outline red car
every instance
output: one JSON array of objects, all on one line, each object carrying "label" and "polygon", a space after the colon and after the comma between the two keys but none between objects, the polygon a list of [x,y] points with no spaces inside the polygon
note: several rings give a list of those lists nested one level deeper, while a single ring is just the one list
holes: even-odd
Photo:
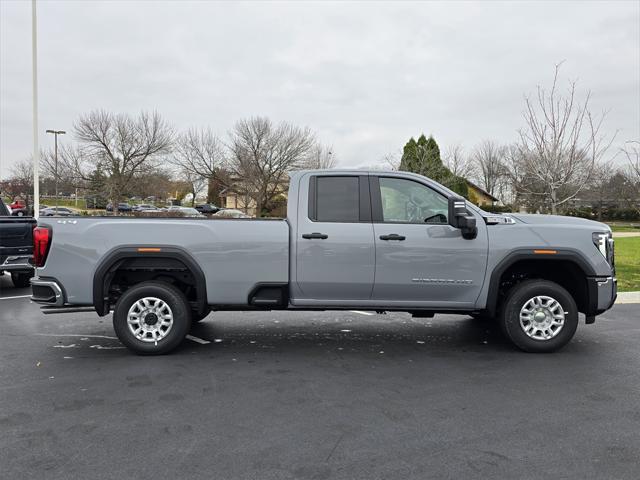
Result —
[{"label": "red car", "polygon": [[13,210],[17,210],[18,209],[25,208],[26,206],[25,202],[22,200],[17,200],[12,203],[8,206]]}]

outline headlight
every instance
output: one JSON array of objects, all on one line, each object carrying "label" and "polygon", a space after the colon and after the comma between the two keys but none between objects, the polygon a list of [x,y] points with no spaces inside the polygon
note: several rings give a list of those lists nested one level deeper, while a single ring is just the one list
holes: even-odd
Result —
[{"label": "headlight", "polygon": [[615,274],[614,253],[614,241],[611,232],[593,232],[592,235],[592,239],[594,244],[612,268],[612,269]]}]

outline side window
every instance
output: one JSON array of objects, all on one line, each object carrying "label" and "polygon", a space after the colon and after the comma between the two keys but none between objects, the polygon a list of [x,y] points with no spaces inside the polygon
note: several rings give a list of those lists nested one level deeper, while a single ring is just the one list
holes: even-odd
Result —
[{"label": "side window", "polygon": [[382,208],[383,221],[393,223],[421,223],[444,224],[448,223],[448,203],[447,198],[428,187],[417,182],[405,179],[379,177]]},{"label": "side window", "polygon": [[310,179],[310,195],[309,216],[312,220],[320,222],[348,222],[352,223],[359,222],[360,213],[359,188],[359,178],[356,176],[317,176]]}]

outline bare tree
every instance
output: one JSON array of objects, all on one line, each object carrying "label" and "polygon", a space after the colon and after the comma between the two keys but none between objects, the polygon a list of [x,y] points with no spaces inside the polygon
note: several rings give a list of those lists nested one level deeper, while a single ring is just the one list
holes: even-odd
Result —
[{"label": "bare tree", "polygon": [[29,197],[31,192],[33,192],[33,163],[31,159],[25,159],[15,163],[11,169],[9,177],[7,181],[3,183],[3,194],[6,194],[10,196],[12,201],[18,198],[22,198],[29,206]]},{"label": "bare tree", "polygon": [[383,171],[385,170],[398,171],[400,167],[401,159],[401,154],[396,151],[394,152],[389,152],[385,154],[374,164],[362,164],[357,167],[358,169],[365,170]]},{"label": "bare tree", "polygon": [[490,140],[485,140],[478,145],[474,150],[472,156],[476,166],[476,174],[478,182],[482,188],[492,195],[497,196],[501,194],[502,186],[506,177],[505,158],[506,152],[505,147],[501,146]]},{"label": "bare tree", "polygon": [[307,157],[303,163],[304,168],[313,169],[330,169],[335,168],[336,164],[337,164],[335,155],[332,147],[323,145],[318,143],[312,147]]},{"label": "bare tree", "polygon": [[558,76],[561,63],[555,66],[554,80],[550,91],[538,86],[536,99],[526,96],[524,118],[526,127],[520,131],[521,146],[528,151],[526,167],[527,174],[539,181],[542,191],[536,193],[544,196],[550,205],[552,213],[557,213],[558,207],[575,197],[586,184],[597,161],[602,157],[614,138],[608,140],[600,131],[607,112],[596,116],[591,113],[589,105],[590,99],[590,92],[580,101],[576,94],[576,82],[570,82],[567,93],[563,95],[558,89]]},{"label": "bare tree", "polygon": [[227,164],[227,154],[224,144],[210,129],[191,129],[178,137],[172,161],[179,169],[182,177],[192,185],[200,178],[208,184],[207,198],[208,202],[216,202],[223,187],[225,178],[224,171]]},{"label": "bare tree", "polygon": [[628,141],[622,151],[625,156],[628,163],[629,168],[630,172],[635,178],[637,182],[640,182],[640,141]]},{"label": "bare tree", "polygon": [[628,167],[624,175],[628,183],[633,186],[636,193],[631,202],[633,206],[636,210],[640,211],[640,192],[640,141],[628,141],[622,151],[626,158],[628,165]]},{"label": "bare tree", "polygon": [[78,150],[79,155],[69,161],[74,166],[76,177],[88,179],[97,167],[104,173],[110,198],[114,205],[114,214],[117,213],[117,203],[128,188],[137,174],[156,163],[164,155],[170,153],[174,136],[172,128],[165,122],[157,112],[151,113],[142,112],[136,118],[125,114],[115,114],[100,110],[96,110],[80,117],[74,125],[75,136],[82,144],[82,148]]},{"label": "bare tree", "polygon": [[613,166],[613,163],[610,159],[610,161],[599,163],[594,166],[586,194],[585,196],[591,199],[598,207],[598,219],[602,220],[602,212],[605,205],[608,201],[612,200],[611,195],[613,193],[610,188],[612,179],[616,172]]},{"label": "bare tree", "polygon": [[196,198],[201,191],[207,186],[208,182],[207,178],[194,173],[187,170],[182,172],[180,178],[189,186],[189,192],[192,196],[191,203],[191,207],[195,206]]},{"label": "bare tree", "polygon": [[273,124],[267,117],[254,117],[249,119],[238,121],[230,135],[230,147],[231,151],[230,166],[233,175],[243,183],[243,187],[255,201],[258,216],[269,210],[274,199],[283,189],[283,184],[287,178],[287,172],[302,166],[316,143],[314,136],[308,128],[300,128],[284,122],[277,125]]},{"label": "bare tree", "polygon": [[465,154],[462,145],[458,144],[454,144],[447,148],[444,154],[444,163],[454,176],[461,177],[467,179],[474,178],[476,175],[476,166],[470,157]]}]

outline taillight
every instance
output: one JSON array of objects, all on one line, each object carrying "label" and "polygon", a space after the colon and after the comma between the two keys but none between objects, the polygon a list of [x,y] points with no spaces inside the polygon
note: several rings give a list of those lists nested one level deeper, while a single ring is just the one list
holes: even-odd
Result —
[{"label": "taillight", "polygon": [[37,267],[43,267],[46,261],[51,241],[51,231],[49,227],[36,227],[33,231],[34,252],[33,253],[34,265]]}]

